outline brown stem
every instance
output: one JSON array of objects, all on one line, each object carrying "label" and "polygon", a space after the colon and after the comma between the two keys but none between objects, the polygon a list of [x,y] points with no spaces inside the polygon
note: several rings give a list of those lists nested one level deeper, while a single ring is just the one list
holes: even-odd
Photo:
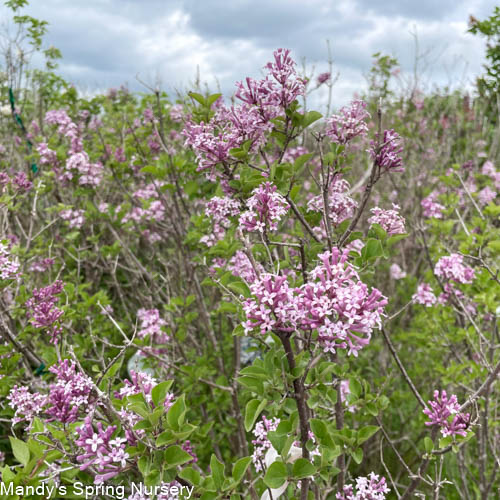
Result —
[{"label": "brown stem", "polygon": [[[310,429],[309,424],[308,410],[306,404],[306,398],[304,385],[302,377],[297,377],[293,379],[294,394],[294,398],[296,402],[298,410],[300,431],[300,439],[303,458],[309,460],[310,455],[306,445],[309,438]],[[292,348],[289,333],[277,332],[278,335],[283,345],[287,359],[290,373],[294,372],[296,365]],[[306,478],[301,481],[301,500],[307,500],[309,485],[309,479]]]}]

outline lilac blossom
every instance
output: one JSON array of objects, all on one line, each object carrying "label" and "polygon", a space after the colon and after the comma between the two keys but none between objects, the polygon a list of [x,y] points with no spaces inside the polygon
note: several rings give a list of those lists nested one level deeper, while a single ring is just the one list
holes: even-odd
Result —
[{"label": "lilac blossom", "polygon": [[[333,225],[335,226],[352,217],[358,204],[349,194],[349,183],[338,174],[336,174],[329,185],[328,207],[327,214]],[[323,196],[318,195],[311,198],[307,204],[307,210],[312,211],[323,212],[324,208],[324,201]]]},{"label": "lilac blossom", "polygon": [[301,286],[301,291],[302,329],[317,329],[319,334],[318,338],[325,351],[335,352],[336,348],[348,349],[348,355],[358,356],[358,351],[369,343],[372,331],[376,327],[381,325],[381,320],[387,300],[376,287],[369,291],[367,285],[362,282],[354,267],[347,260],[348,254],[345,250],[342,254],[335,246],[331,252],[326,252],[318,256],[320,264],[310,272],[311,281]]},{"label": "lilac blossom", "polygon": [[212,233],[201,238],[200,241],[208,246],[211,246],[219,240],[223,239],[228,228],[231,222],[229,217],[238,215],[240,212],[239,203],[228,196],[222,197],[215,196],[208,201],[205,208],[205,214],[212,219],[213,223]]},{"label": "lilac blossom", "polygon": [[59,214],[62,219],[68,221],[70,228],[75,228],[80,229],[84,222],[84,211],[79,209],[67,209],[60,212]]},{"label": "lilac blossom", "polygon": [[446,391],[442,389],[441,394],[438,390],[434,390],[434,401],[428,401],[430,408],[424,408],[423,413],[430,419],[424,424],[428,426],[438,425],[443,436],[452,436],[459,435],[465,437],[471,416],[460,412],[460,407],[455,394],[448,398]]},{"label": "lilac blossom", "polygon": [[254,268],[250,260],[245,252],[241,250],[237,250],[234,256],[230,260],[228,266],[228,270],[234,275],[240,277],[248,283],[250,284],[254,282],[257,278],[258,274],[263,273],[264,269],[260,263],[256,263],[257,270]]},{"label": "lilac blossom", "polygon": [[388,235],[403,234],[405,233],[405,220],[398,212],[400,208],[397,204],[392,204],[393,208],[392,210],[385,210],[378,207],[375,207],[370,210],[373,215],[368,220],[369,225],[378,224],[386,231]]},{"label": "lilac blossom", "polygon": [[474,269],[463,264],[463,256],[455,253],[448,256],[441,257],[436,264],[434,271],[437,276],[447,280],[451,280],[457,283],[467,284],[472,283],[475,276],[475,272]]},{"label": "lilac blossom", "polygon": [[423,209],[423,217],[433,217],[439,219],[443,219],[443,211],[445,207],[435,201],[439,194],[437,191],[433,191],[430,195],[425,198],[421,200],[421,206]]},{"label": "lilac blossom", "polygon": [[480,191],[479,191],[478,195],[478,199],[479,203],[482,207],[487,205],[494,200],[497,196],[497,192],[493,190],[490,186],[487,186]]},{"label": "lilac blossom", "polygon": [[379,476],[371,472],[368,477],[358,477],[356,480],[356,485],[345,485],[342,493],[336,493],[336,500],[385,500],[386,494],[390,492],[390,490],[387,486],[385,478],[383,477],[379,480]]},{"label": "lilac blossom", "polygon": [[122,399],[127,396],[138,394],[143,394],[147,402],[151,404],[152,400],[151,391],[158,383],[155,378],[144,372],[136,372],[132,370],[130,371],[131,381],[124,379],[124,385],[120,389],[116,395],[117,399]]},{"label": "lilac blossom", "polygon": [[16,190],[24,191],[28,191],[32,188],[33,184],[27,177],[27,175],[23,172],[19,172],[17,173],[16,173],[12,180],[12,184],[18,189]]},{"label": "lilac blossom", "polygon": [[252,195],[247,201],[248,210],[240,216],[239,224],[242,229],[253,232],[254,231],[263,232],[267,230],[275,231],[278,227],[278,224],[289,208],[289,204],[273,184],[267,182],[262,184],[252,191]]},{"label": "lilac blossom", "polygon": [[397,280],[402,279],[406,277],[406,272],[404,272],[398,264],[394,263],[390,266],[390,274],[391,278]]},{"label": "lilac blossom", "polygon": [[58,337],[62,333],[62,328],[58,324],[59,318],[63,315],[63,311],[56,306],[59,299],[55,296],[63,291],[63,281],[57,280],[51,285],[38,289],[34,289],[32,293],[32,297],[25,303],[28,311],[28,317],[35,328],[45,328],[50,335],[52,343],[57,343]]},{"label": "lilac blossom", "polygon": [[64,423],[76,422],[80,409],[87,413],[93,408],[90,405],[93,386],[91,379],[84,374],[77,371],[74,361],[70,361],[66,359],[49,368],[49,371],[56,375],[56,382],[50,386],[47,403],[50,406],[44,411],[55,420]]},{"label": "lilac blossom", "polygon": [[95,430],[92,424],[92,418],[89,414],[84,420],[84,424],[76,429],[77,438],[74,443],[79,447],[83,449],[83,452],[77,456],[77,461],[81,463],[80,470],[85,470],[91,466],[99,473],[95,477],[95,484],[100,484],[118,475],[127,465],[128,454],[125,450],[127,440],[118,436],[112,439],[113,434],[116,430],[116,426],[108,426],[106,429],[101,422],[97,422]]},{"label": "lilac blossom", "polygon": [[59,162],[58,161],[57,154],[54,150],[49,149],[47,143],[41,141],[36,148],[40,156],[40,160],[39,161],[40,165],[44,165],[57,166]]},{"label": "lilac blossom", "polygon": [[243,304],[243,309],[246,315],[247,319],[243,324],[246,333],[257,329],[262,333],[273,331],[286,332],[293,332],[299,325],[303,314],[301,302],[296,290],[292,289],[288,283],[286,277],[263,273],[255,282],[250,285],[250,289],[254,297],[247,299]]},{"label": "lilac blossom", "polygon": [[6,244],[0,242],[0,280],[13,279],[19,279],[20,275],[19,268],[20,270],[20,263],[16,257],[11,256],[9,248]]},{"label": "lilac blossom", "polygon": [[412,296],[412,300],[419,304],[423,305],[427,307],[431,307],[435,304],[437,300],[435,295],[432,289],[429,284],[425,283],[418,284],[417,292]]},{"label": "lilac blossom", "polygon": [[358,136],[364,137],[368,131],[368,127],[365,120],[371,116],[366,110],[366,103],[360,100],[352,101],[350,106],[341,108],[339,114],[334,115],[327,120],[327,127],[325,133],[335,143],[345,145],[353,139]]},{"label": "lilac blossom", "polygon": [[34,418],[42,412],[47,402],[47,395],[36,392],[37,393],[30,393],[27,387],[15,385],[7,396],[11,408],[16,411],[12,420],[12,425],[24,421],[31,423]]},{"label": "lilac blossom", "polygon": [[324,72],[320,74],[319,74],[317,78],[317,85],[319,86],[325,83],[331,79],[331,73],[329,72]]},{"label": "lilac blossom", "polygon": [[150,309],[140,308],[137,314],[140,321],[140,329],[137,334],[139,338],[151,337],[155,343],[165,343],[171,338],[161,329],[168,324],[165,320],[161,318],[158,309]]},{"label": "lilac blossom", "polygon": [[51,268],[54,263],[54,259],[52,258],[45,258],[33,262],[30,266],[29,269],[30,272],[44,272]]},{"label": "lilac blossom", "polygon": [[254,446],[254,451],[252,455],[252,460],[256,470],[258,472],[262,471],[263,460],[267,450],[271,448],[272,445],[267,436],[267,432],[276,430],[280,422],[280,418],[275,418],[267,419],[264,415],[261,421],[257,422],[252,432],[254,433],[255,439],[251,441]]},{"label": "lilac blossom", "polygon": [[353,266],[347,262],[348,253],[335,248],[318,256],[320,264],[310,272],[310,281],[298,288],[291,288],[285,277],[268,274],[261,275],[250,287],[253,297],[246,300],[242,306],[247,318],[243,325],[247,333],[256,329],[263,333],[271,331],[277,332],[291,332],[297,329],[308,330],[317,329],[319,334],[318,339],[325,352],[335,352],[336,348],[348,349],[348,355],[358,356],[358,351],[369,343],[373,328],[380,327],[384,307],[388,300],[376,289],[369,291],[367,286],[361,282],[357,273]]},{"label": "lilac blossom", "polygon": [[404,172],[401,155],[403,148],[401,145],[401,136],[392,129],[389,130],[385,130],[380,144],[375,141],[371,141],[371,147],[369,151],[375,163],[380,168],[380,173],[391,172]]}]

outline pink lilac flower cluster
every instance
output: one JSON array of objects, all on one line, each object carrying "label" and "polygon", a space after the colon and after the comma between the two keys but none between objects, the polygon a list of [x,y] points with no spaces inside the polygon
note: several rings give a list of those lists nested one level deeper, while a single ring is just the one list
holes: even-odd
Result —
[{"label": "pink lilac flower cluster", "polygon": [[56,381],[50,385],[48,394],[30,393],[27,387],[14,386],[7,397],[10,401],[9,405],[15,410],[14,424],[23,421],[31,422],[34,417],[44,413],[50,417],[47,421],[56,420],[63,423],[71,423],[76,421],[80,410],[87,413],[92,409],[92,399],[91,395],[93,386],[92,381],[85,375],[77,371],[75,363],[65,359],[48,369],[57,376]]},{"label": "pink lilac flower cluster", "polygon": [[218,241],[224,238],[227,229],[231,222],[229,217],[238,215],[240,212],[239,203],[228,196],[220,197],[215,196],[208,201],[205,208],[205,214],[213,220],[213,230],[211,234],[202,237],[200,241],[208,246],[213,246]]},{"label": "pink lilac flower cluster", "polygon": [[63,281],[57,280],[53,284],[43,288],[33,290],[32,297],[26,303],[30,320],[35,328],[45,328],[51,336],[51,341],[57,344],[58,338],[62,331],[62,327],[58,325],[59,318],[63,315],[63,311],[56,306],[59,299],[55,296],[63,291]]},{"label": "pink lilac flower cluster", "polygon": [[86,152],[82,151],[70,155],[66,162],[66,168],[69,173],[68,178],[72,178],[71,172],[75,170],[80,174],[80,176],[78,181],[80,185],[98,186],[102,180],[103,172],[103,166],[100,162],[92,163],[89,158]]},{"label": "pink lilac flower cluster", "polygon": [[174,104],[170,109],[169,113],[170,119],[174,122],[178,123],[182,121],[184,117],[184,109],[182,104]]},{"label": "pink lilac flower cluster", "polygon": [[20,275],[19,270],[20,264],[17,257],[11,257],[9,246],[1,242],[0,243],[0,280],[13,279],[18,279]]},{"label": "pink lilac flower cluster", "polygon": [[[336,226],[345,220],[352,217],[357,206],[357,202],[349,196],[349,184],[340,174],[336,174],[329,185],[328,207],[327,214],[330,219],[332,224]],[[311,198],[307,204],[307,210],[312,211],[323,212],[324,208],[324,203],[323,196],[319,195]],[[320,233],[324,232],[324,228],[314,228]]]},{"label": "pink lilac flower cluster", "polygon": [[[165,183],[162,181],[155,181],[155,182],[145,185],[133,193],[133,198],[138,201],[127,213],[126,212],[120,221],[125,224],[131,220],[136,222],[149,221],[153,221],[160,222],[164,220],[165,216],[165,206],[161,200],[159,200],[159,190]],[[116,209],[117,214],[122,210],[122,206],[120,204]]]},{"label": "pink lilac flower cluster", "polygon": [[343,493],[336,493],[336,500],[385,500],[386,494],[390,492],[390,490],[387,485],[384,477],[379,479],[379,476],[371,472],[368,477],[358,477],[356,480],[356,485],[345,485]]},{"label": "pink lilac flower cluster", "polygon": [[234,275],[240,277],[245,281],[250,284],[254,282],[257,278],[257,275],[263,273],[264,269],[260,263],[256,263],[257,269],[254,269],[251,262],[246,253],[241,250],[237,250],[234,256],[230,260],[228,266],[228,270]]},{"label": "pink lilac flower cluster", "polygon": [[75,228],[80,229],[85,221],[84,216],[84,210],[78,209],[67,209],[60,212],[60,217],[64,220],[68,221],[70,228]]},{"label": "pink lilac flower cluster", "polygon": [[367,104],[363,101],[357,100],[352,102],[350,106],[341,108],[339,114],[334,114],[331,118],[327,119],[327,127],[325,131],[326,135],[335,143],[344,145],[348,143],[357,136],[365,136],[369,130],[365,120],[371,116],[366,110]]},{"label": "pink lilac flower cluster", "polygon": [[417,292],[412,296],[412,300],[419,304],[423,305],[427,307],[431,307],[435,304],[437,300],[430,285],[426,283],[422,283],[418,285]]},{"label": "pink lilac flower cluster", "polygon": [[405,220],[398,212],[400,208],[397,204],[393,204],[393,210],[385,210],[378,207],[371,208],[372,216],[368,219],[368,223],[373,224],[378,224],[386,231],[388,235],[403,234],[405,233]]},{"label": "pink lilac flower cluster", "polygon": [[34,418],[42,412],[47,402],[47,395],[39,393],[30,393],[28,387],[15,385],[7,396],[11,408],[16,411],[12,420],[12,426],[23,421],[32,422]]},{"label": "pink lilac flower cluster", "polygon": [[33,184],[28,178],[26,174],[23,172],[17,172],[12,180],[12,183],[18,191],[28,191],[32,188]]},{"label": "pink lilac flower cluster", "polygon": [[324,72],[320,74],[319,74],[317,78],[317,85],[319,86],[325,83],[331,79],[331,73],[329,72]]},{"label": "pink lilac flower cluster", "polygon": [[[158,383],[157,379],[144,372],[136,372],[131,369],[131,381],[125,380],[123,385],[120,390],[115,392],[115,397],[120,400],[128,396],[139,394],[143,394],[146,401],[150,404],[154,406],[152,402],[152,390]],[[119,412],[122,421],[128,424],[129,428],[125,430],[125,435],[130,445],[134,446],[139,438],[145,435],[144,429],[132,430],[133,426],[144,419],[141,416],[124,406]],[[169,392],[166,395],[163,405],[166,411],[173,405],[175,397],[174,394]]]},{"label": "pink lilac flower cluster", "polygon": [[52,419],[64,423],[76,422],[80,409],[87,413],[92,409],[91,405],[93,384],[90,378],[78,371],[74,362],[66,359],[59,362],[60,363],[49,368],[48,370],[56,375],[56,382],[50,386],[47,403],[49,406],[45,411]]},{"label": "pink lilac flower cluster", "polygon": [[265,182],[252,191],[252,195],[247,201],[248,210],[241,214],[239,221],[240,228],[247,231],[257,231],[262,233],[267,230],[275,231],[281,219],[288,211],[289,205],[283,196],[278,192],[276,187],[269,182]]},{"label": "pink lilac flower cluster", "polygon": [[404,148],[401,145],[401,136],[392,129],[384,131],[381,143],[378,146],[377,141],[371,141],[371,147],[369,151],[375,163],[380,168],[380,173],[391,172],[403,172],[404,168],[402,164],[401,154]]},{"label": "pink lilac flower cluster", "polygon": [[119,437],[112,438],[113,434],[116,430],[116,426],[108,426],[106,429],[101,422],[97,422],[95,430],[92,424],[92,418],[89,414],[84,420],[84,424],[76,429],[77,438],[74,443],[79,447],[83,449],[83,452],[77,456],[77,461],[81,463],[80,468],[82,471],[92,466],[99,473],[94,477],[95,484],[100,484],[116,476],[126,468],[129,455],[125,450],[127,441],[125,438]]},{"label": "pink lilac flower cluster", "polygon": [[478,199],[479,203],[482,207],[487,205],[494,200],[497,196],[497,192],[493,190],[490,186],[487,186],[478,192]]},{"label": "pink lilac flower cluster", "polygon": [[475,272],[474,269],[463,264],[463,256],[455,253],[448,256],[441,257],[436,264],[434,271],[437,276],[442,278],[445,280],[449,280],[457,283],[468,284],[472,283],[475,276]]},{"label": "pink lilac flower cluster", "polygon": [[5,192],[6,188],[6,187],[10,182],[10,178],[8,174],[4,172],[0,172],[0,191],[1,193]]},{"label": "pink lilac flower cluster", "polygon": [[256,150],[264,141],[264,133],[272,130],[273,126],[270,120],[284,114],[284,110],[298,97],[305,93],[305,85],[303,80],[297,77],[295,63],[290,56],[290,50],[278,49],[274,54],[274,62],[267,63],[266,68],[268,74],[263,80],[255,80],[251,78],[246,78],[245,83],[238,82],[235,97],[243,103],[229,108],[220,102],[212,119],[207,123],[196,124],[188,120],[182,133],[186,138],[185,145],[191,146],[195,152],[198,164],[198,171],[205,171],[209,180],[214,181],[219,174],[215,168],[219,163],[224,166],[224,175],[227,175],[227,165],[235,160],[230,153],[231,149],[240,147],[245,141],[249,140],[251,144],[251,151]]},{"label": "pink lilac flower cluster", "polygon": [[436,202],[436,198],[440,195],[437,191],[433,191],[430,195],[425,198],[421,200],[421,206],[423,209],[423,217],[433,217],[439,219],[443,218],[443,211],[445,207],[439,203]]},{"label": "pink lilac flower cluster", "polygon": [[53,258],[46,258],[38,260],[37,260],[32,263],[29,268],[30,273],[31,272],[44,272],[51,268],[53,265],[55,261]]},{"label": "pink lilac flower cluster", "polygon": [[298,294],[299,289],[294,289],[290,287],[286,277],[265,273],[249,286],[254,297],[245,300],[243,304],[243,309],[247,318],[243,324],[246,334],[258,328],[261,334],[272,331],[278,332],[294,332],[300,325],[303,314],[301,300]]},{"label": "pink lilac flower cluster", "polygon": [[397,280],[402,279],[406,277],[406,272],[402,270],[400,266],[398,264],[394,263],[390,266],[390,277],[395,280]]},{"label": "pink lilac flower cluster", "polygon": [[157,343],[162,344],[168,342],[169,336],[161,329],[168,324],[164,319],[161,318],[158,309],[150,309],[140,308],[137,314],[140,321],[141,322],[140,329],[137,334],[139,338],[144,338],[150,336],[156,344]]},{"label": "pink lilac flower cluster", "polygon": [[69,154],[71,155],[75,153],[83,151],[83,144],[81,136],[81,132],[76,124],[70,118],[65,110],[61,109],[57,110],[51,110],[46,113],[45,118],[46,123],[54,125],[58,125],[58,133],[70,139],[70,147]]},{"label": "pink lilac flower cluster", "polygon": [[497,171],[492,161],[487,160],[482,167],[481,173],[488,176],[494,181],[494,185],[496,190],[500,190],[500,171]]},{"label": "pink lilac flower cluster", "polygon": [[387,300],[378,289],[374,288],[370,292],[367,285],[362,282],[354,267],[347,260],[349,254],[344,250],[343,254],[337,248],[333,248],[331,252],[326,252],[318,256],[320,264],[310,272],[311,281],[301,286],[302,329],[318,329],[318,338],[325,351],[335,352],[336,348],[348,349],[348,355],[358,356],[358,351],[369,343],[373,329],[381,326],[381,320]]},{"label": "pink lilac flower cluster", "polygon": [[367,285],[362,282],[353,266],[347,262],[348,252],[342,253],[335,247],[331,252],[326,252],[318,256],[321,263],[310,273],[310,281],[298,288],[291,288],[285,277],[268,274],[261,275],[250,287],[253,297],[244,301],[243,308],[247,318],[243,324],[246,334],[256,329],[262,333],[270,331],[279,332],[291,332],[298,329],[307,330],[317,329],[319,334],[318,339],[325,351],[335,352],[336,348],[348,349],[348,355],[357,356],[359,350],[369,343],[373,329],[381,324],[381,318],[387,299],[375,288],[369,291]]},{"label": "pink lilac flower cluster", "polygon": [[124,380],[124,384],[117,393],[116,396],[118,399],[122,399],[127,396],[138,394],[143,394],[147,402],[151,404],[152,398],[151,393],[153,388],[158,384],[157,380],[150,375],[144,372],[136,372],[132,369],[130,372],[131,381],[128,380]]},{"label": "pink lilac flower cluster", "polygon": [[470,420],[470,414],[465,414],[460,412],[460,405],[455,394],[448,398],[446,391],[442,389],[441,394],[438,390],[434,390],[434,401],[428,401],[430,408],[423,409],[423,413],[430,419],[424,424],[428,426],[438,425],[443,436],[452,436],[459,435],[465,437]]},{"label": "pink lilac flower cluster", "polygon": [[276,430],[280,422],[280,418],[275,418],[267,419],[264,415],[261,421],[257,422],[252,432],[254,433],[255,439],[251,441],[254,446],[254,451],[252,455],[252,460],[256,470],[258,472],[262,471],[263,467],[262,467],[265,455],[267,451],[272,445],[267,436],[267,432]]},{"label": "pink lilac flower cluster", "polygon": [[290,55],[291,50],[280,48],[273,52],[274,61],[268,62],[265,67],[268,70],[269,78],[274,78],[275,82],[268,89],[272,92],[266,96],[269,103],[278,105],[285,109],[300,96],[304,95],[305,91],[305,81],[297,76],[295,66],[295,62]]}]

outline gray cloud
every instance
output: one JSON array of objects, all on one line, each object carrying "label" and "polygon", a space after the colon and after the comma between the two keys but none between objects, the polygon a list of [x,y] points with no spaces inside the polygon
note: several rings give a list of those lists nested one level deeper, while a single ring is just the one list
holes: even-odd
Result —
[{"label": "gray cloud", "polygon": [[64,58],[60,66],[62,76],[87,89],[119,85],[127,81],[133,90],[141,89],[135,74],[152,83],[158,75],[167,89],[186,87],[194,78],[198,67],[202,78],[213,88],[219,83],[224,92],[232,93],[234,82],[248,76],[259,76],[263,66],[272,56],[272,51],[279,47],[291,48],[298,63],[305,58],[308,66],[314,65],[317,72],[326,70],[326,39],[330,40],[336,68],[341,74],[335,89],[334,103],[343,104],[354,92],[364,89],[363,75],[369,70],[373,53],[379,51],[392,54],[399,59],[404,74],[412,70],[415,54],[412,31],[417,33],[421,50],[432,63],[423,76],[429,86],[456,82],[465,70],[469,81],[480,71],[484,50],[484,41],[466,33],[469,13],[481,18],[493,12],[495,0],[323,0],[208,0],[204,1],[186,0],[46,0],[39,2],[32,0],[27,13],[50,22],[50,30],[46,41],[62,50]]}]

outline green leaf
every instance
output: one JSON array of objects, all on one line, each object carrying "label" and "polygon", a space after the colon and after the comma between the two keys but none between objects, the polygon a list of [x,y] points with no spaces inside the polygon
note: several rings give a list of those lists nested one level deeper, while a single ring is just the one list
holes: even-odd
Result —
[{"label": "green leaf", "polygon": [[165,398],[168,391],[173,384],[173,380],[169,380],[160,383],[153,388],[151,394],[153,402],[155,406],[159,406],[164,403]]},{"label": "green leaf", "polygon": [[361,464],[363,457],[363,450],[360,448],[358,448],[351,454],[354,460],[358,465]]},{"label": "green leaf", "polygon": [[375,239],[369,239],[366,244],[363,248],[361,254],[362,258],[366,261],[375,259],[383,255],[383,249],[380,241]]},{"label": "green leaf", "polygon": [[431,453],[434,447],[433,441],[428,437],[425,437],[424,439],[424,443],[425,449],[427,453]]},{"label": "green leaf", "polygon": [[399,241],[406,238],[409,235],[407,234],[397,234],[390,236],[387,240],[387,244],[389,247],[393,245]]},{"label": "green leaf", "polygon": [[278,488],[284,484],[287,479],[288,475],[286,465],[282,462],[274,462],[268,468],[263,480],[265,484],[269,487],[273,489]]},{"label": "green leaf", "polygon": [[178,445],[174,445],[166,449],[164,453],[164,460],[168,466],[168,469],[190,461],[194,458],[190,454],[185,451]]},{"label": "green leaf", "polygon": [[302,120],[302,125],[305,129],[306,128],[313,123],[321,118],[322,118],[322,114],[315,110],[307,112],[303,117]]},{"label": "green leaf", "polygon": [[9,438],[14,456],[18,462],[25,466],[26,466],[29,461],[30,457],[30,453],[28,445],[23,441],[9,435]]},{"label": "green leaf", "polygon": [[232,472],[232,476],[237,485],[240,481],[241,481],[247,470],[250,463],[251,463],[252,459],[251,457],[244,457],[240,459],[234,464]]},{"label": "green leaf", "polygon": [[445,448],[451,444],[453,440],[452,436],[446,436],[448,437],[441,438],[439,441],[439,448]]},{"label": "green leaf", "polygon": [[250,297],[251,293],[249,287],[244,282],[240,281],[236,281],[234,282],[228,283],[227,287],[232,291],[238,294],[242,295],[246,298]]},{"label": "green leaf", "polygon": [[212,474],[212,477],[214,481],[215,485],[218,490],[221,489],[222,485],[224,481],[224,471],[225,467],[223,463],[220,462],[214,454],[212,454],[210,462],[210,466]]},{"label": "green leaf", "polygon": [[196,486],[200,484],[200,473],[196,470],[191,467],[187,467],[180,471],[179,473],[179,477],[187,481],[191,484]]},{"label": "green leaf", "polygon": [[293,169],[294,173],[298,173],[305,164],[313,155],[312,153],[308,153],[300,156],[295,160]]},{"label": "green leaf", "polygon": [[171,430],[167,430],[159,435],[156,440],[156,446],[159,447],[169,444],[170,444],[176,441],[176,438],[174,434]]},{"label": "green leaf", "polygon": [[160,484],[161,478],[161,474],[159,470],[153,470],[155,471],[151,471],[145,478],[144,484],[149,487],[155,486]]},{"label": "green leaf", "polygon": [[206,103],[209,108],[220,98],[222,94],[220,93],[210,95],[206,100]]},{"label": "green leaf", "polygon": [[300,458],[294,461],[292,474],[295,479],[302,479],[308,477],[312,475],[316,472],[316,468],[305,458]]},{"label": "green leaf", "polygon": [[267,404],[267,399],[260,400],[254,399],[247,403],[245,411],[245,419],[244,426],[245,424],[245,429],[248,433],[252,429],[258,417]]},{"label": "green leaf", "polygon": [[206,106],[207,104],[206,100],[201,94],[193,92],[189,92],[188,95],[193,99],[203,106]]},{"label": "green leaf", "polygon": [[358,431],[357,440],[358,445],[359,445],[365,442],[379,430],[379,426],[366,426],[364,427]]},{"label": "green leaf", "polygon": [[178,398],[175,402],[169,409],[167,413],[167,419],[168,423],[173,429],[178,430],[184,421],[184,417],[186,412],[185,399],[185,394]]}]

